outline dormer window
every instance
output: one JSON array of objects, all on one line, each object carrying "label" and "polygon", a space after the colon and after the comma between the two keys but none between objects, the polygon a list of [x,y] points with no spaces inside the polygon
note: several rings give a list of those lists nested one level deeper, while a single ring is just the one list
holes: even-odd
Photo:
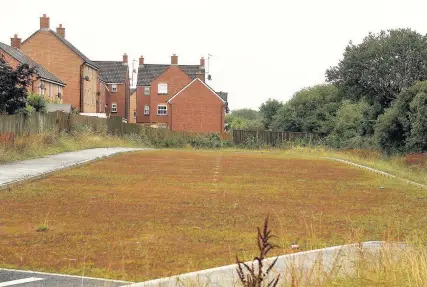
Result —
[{"label": "dormer window", "polygon": [[167,83],[159,83],[158,86],[158,94],[168,94],[168,87]]},{"label": "dormer window", "polygon": [[114,84],[112,86],[112,92],[117,92],[117,86],[118,85]]}]

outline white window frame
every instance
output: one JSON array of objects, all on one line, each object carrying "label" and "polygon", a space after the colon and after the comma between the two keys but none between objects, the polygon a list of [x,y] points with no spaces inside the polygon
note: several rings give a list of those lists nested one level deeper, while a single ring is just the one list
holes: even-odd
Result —
[{"label": "white window frame", "polygon": [[[157,107],[157,115],[160,116],[167,116],[167,105],[161,104],[160,103]],[[163,110],[165,111],[164,115],[163,113],[159,113],[160,109],[160,107],[164,107],[166,109],[161,109],[163,112]]]},{"label": "white window frame", "polygon": [[117,103],[112,103],[111,106],[111,112],[113,113],[117,113]]},{"label": "white window frame", "polygon": [[144,115],[150,115],[150,107],[147,105],[145,105],[144,108]]},{"label": "white window frame", "polygon": [[149,96],[151,91],[150,88],[150,86],[145,86],[144,89],[144,94],[145,96]]},{"label": "white window frame", "polygon": [[164,95],[168,94],[168,84],[166,83],[159,83],[158,86],[158,92],[159,96],[161,94],[166,94]]},{"label": "white window frame", "polygon": [[117,92],[117,84],[112,84],[112,92],[115,92],[113,93]]}]

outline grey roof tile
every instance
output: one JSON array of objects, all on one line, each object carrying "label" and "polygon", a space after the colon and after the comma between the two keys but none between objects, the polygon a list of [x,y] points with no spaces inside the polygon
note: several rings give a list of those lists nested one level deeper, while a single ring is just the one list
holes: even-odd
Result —
[{"label": "grey roof tile", "polygon": [[93,62],[99,69],[99,73],[101,80],[102,80],[107,83],[125,83],[126,81],[126,75],[128,70],[128,66],[123,64],[123,62],[119,61],[93,61]]},{"label": "grey roof tile", "polygon": [[228,100],[228,92],[224,92],[220,91],[221,92],[216,92],[218,96],[224,100],[226,103]]},{"label": "grey roof tile", "polygon": [[61,85],[65,85],[66,84],[59,79],[59,78],[48,71],[43,67],[27,56],[22,52],[18,49],[12,47],[0,42],[0,49],[7,53],[8,54],[22,64],[26,64],[30,66],[31,67],[35,67],[36,73],[40,78],[48,80],[57,83]]},{"label": "grey roof tile", "polygon": [[[164,71],[168,69],[171,65],[165,64],[145,64],[139,67],[138,70],[137,86],[146,86],[151,85],[151,82],[161,75]],[[200,70],[200,65],[177,65],[192,79],[196,79],[197,73],[205,70]]]}]

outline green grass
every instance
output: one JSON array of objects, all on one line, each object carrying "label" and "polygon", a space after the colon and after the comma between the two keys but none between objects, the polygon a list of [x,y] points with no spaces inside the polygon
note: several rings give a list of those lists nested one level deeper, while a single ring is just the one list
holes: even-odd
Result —
[{"label": "green grass", "polygon": [[103,132],[93,132],[85,128],[83,128],[69,133],[64,133],[50,132],[39,134],[33,134],[16,138],[15,143],[12,147],[7,147],[1,144],[0,145],[0,164],[10,162],[42,157],[48,155],[93,148],[112,147],[136,147],[147,146],[142,137],[131,135],[121,137],[108,135]]}]

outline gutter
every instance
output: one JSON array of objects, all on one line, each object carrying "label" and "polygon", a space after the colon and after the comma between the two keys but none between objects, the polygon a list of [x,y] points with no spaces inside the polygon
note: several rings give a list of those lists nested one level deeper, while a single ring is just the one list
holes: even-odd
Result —
[{"label": "gutter", "polygon": [[83,62],[80,67],[80,107],[79,111],[82,112],[83,112],[83,102],[84,104],[83,97],[83,80],[84,82],[83,76],[84,66],[86,63],[87,62]]}]

